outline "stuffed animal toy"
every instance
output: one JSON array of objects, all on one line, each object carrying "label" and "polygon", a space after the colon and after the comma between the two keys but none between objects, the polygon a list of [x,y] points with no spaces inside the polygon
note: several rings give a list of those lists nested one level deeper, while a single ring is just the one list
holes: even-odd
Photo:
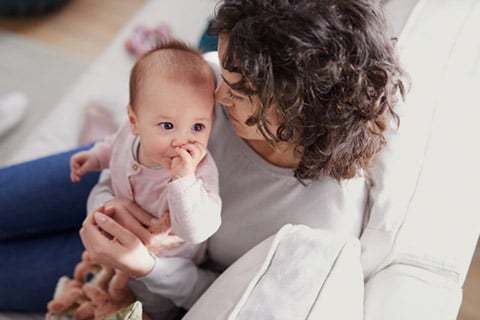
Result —
[{"label": "stuffed animal toy", "polygon": [[109,268],[94,262],[90,259],[87,252],[82,253],[82,260],[77,265],[74,271],[73,280],[66,277],[60,278],[53,299],[47,304],[48,312],[45,318],[52,320],[57,319],[61,319],[65,316],[71,317],[75,320],[100,320],[131,305],[135,300],[131,292],[128,287],[129,275],[123,272]]}]

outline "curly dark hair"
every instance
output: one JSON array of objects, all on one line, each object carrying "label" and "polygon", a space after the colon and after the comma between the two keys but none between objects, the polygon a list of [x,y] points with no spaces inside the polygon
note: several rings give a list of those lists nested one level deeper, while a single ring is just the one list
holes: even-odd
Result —
[{"label": "curly dark hair", "polygon": [[[382,10],[375,0],[224,0],[216,9],[216,17],[209,29],[211,35],[227,34],[228,42],[221,64],[228,71],[240,73],[243,79],[231,86],[236,90],[259,100],[260,107],[247,123],[251,125],[256,125],[267,140],[273,143],[280,141],[292,142],[302,154],[302,158],[295,171],[295,176],[300,179],[317,179],[322,175],[327,175],[339,180],[351,178],[358,174],[360,170],[367,169],[371,161],[386,143],[385,132],[393,120],[399,125],[399,119],[394,110],[400,96],[405,97],[405,74],[400,65],[394,47],[395,39],[388,36],[387,24]],[[267,127],[266,111],[274,106],[283,122],[274,134]]]}]

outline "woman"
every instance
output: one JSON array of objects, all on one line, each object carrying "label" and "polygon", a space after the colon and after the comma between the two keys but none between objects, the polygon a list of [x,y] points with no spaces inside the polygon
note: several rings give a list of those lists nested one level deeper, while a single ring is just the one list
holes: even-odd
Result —
[{"label": "woman", "polygon": [[[250,249],[288,223],[301,224],[359,237],[363,226],[367,189],[364,171],[385,143],[384,133],[391,119],[397,119],[394,110],[399,92],[403,94],[402,72],[394,52],[392,41],[385,36],[382,13],[369,1],[265,1],[226,0],[219,8],[211,31],[219,36],[218,54],[221,66],[221,79],[216,92],[216,100],[223,106],[218,108],[209,148],[218,164],[223,205],[221,228],[209,239],[209,256],[214,269],[223,270]],[[97,210],[85,220],[80,234],[88,251],[100,261],[124,270],[140,278],[151,290],[170,297],[178,306],[189,308],[217,276],[212,270],[200,269],[190,262],[182,258],[152,259],[142,244],[148,237],[139,238]],[[110,204],[121,214],[133,205],[113,200]],[[190,269],[190,277],[172,280],[172,275],[179,269]],[[98,227],[120,240],[110,243],[100,232]],[[140,222],[147,214],[134,208]],[[134,239],[136,247],[122,245]],[[92,200],[99,196],[101,192],[93,192]],[[186,294],[190,297],[186,299],[174,299]],[[103,181],[102,188],[108,185],[108,181]]]},{"label": "woman", "polygon": [[[158,241],[148,230],[152,223],[145,211],[123,199],[112,199],[107,172],[89,197],[89,214],[80,232],[83,243],[93,258],[134,275],[152,291],[170,298],[177,306],[189,308],[222,271],[247,251],[288,223],[305,225],[359,237],[364,223],[368,191],[365,170],[385,144],[385,133],[391,120],[397,118],[394,110],[399,92],[403,94],[402,74],[391,39],[386,35],[383,14],[373,1],[364,0],[322,1],[226,0],[220,5],[211,31],[220,36],[218,49],[222,76],[215,95],[219,103],[209,148],[218,165],[222,202],[222,224],[219,230],[209,241],[209,268],[201,269],[183,258],[152,258],[143,244]],[[138,234],[132,234],[118,222],[125,214],[133,214],[145,228]],[[178,279],[173,276],[178,269],[188,270],[189,277]],[[105,236],[105,232],[115,237],[115,242]],[[11,265],[21,263],[12,259]]]}]

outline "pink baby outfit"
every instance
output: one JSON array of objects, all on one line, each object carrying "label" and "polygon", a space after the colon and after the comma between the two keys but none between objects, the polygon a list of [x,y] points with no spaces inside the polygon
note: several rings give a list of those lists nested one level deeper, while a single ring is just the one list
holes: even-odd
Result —
[{"label": "pink baby outfit", "polygon": [[200,262],[203,257],[205,249],[204,241],[214,233],[220,225],[221,219],[221,200],[219,194],[217,167],[211,155],[207,153],[194,174],[171,181],[171,175],[169,171],[161,167],[155,168],[149,168],[142,165],[136,160],[137,146],[136,142],[138,138],[131,133],[128,121],[113,135],[95,144],[92,150],[99,160],[102,169],[110,168],[112,175],[112,186],[115,196],[130,199],[157,218],[169,211],[173,230],[175,234],[185,240],[185,244],[180,247],[161,253],[168,256],[179,255]]}]

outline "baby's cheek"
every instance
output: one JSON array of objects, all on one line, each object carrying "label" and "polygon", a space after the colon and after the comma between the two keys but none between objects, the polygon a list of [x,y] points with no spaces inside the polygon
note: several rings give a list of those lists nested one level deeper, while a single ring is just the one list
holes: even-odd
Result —
[{"label": "baby's cheek", "polygon": [[171,159],[167,158],[164,158],[161,162],[161,166],[168,170],[171,170],[172,163]]}]

